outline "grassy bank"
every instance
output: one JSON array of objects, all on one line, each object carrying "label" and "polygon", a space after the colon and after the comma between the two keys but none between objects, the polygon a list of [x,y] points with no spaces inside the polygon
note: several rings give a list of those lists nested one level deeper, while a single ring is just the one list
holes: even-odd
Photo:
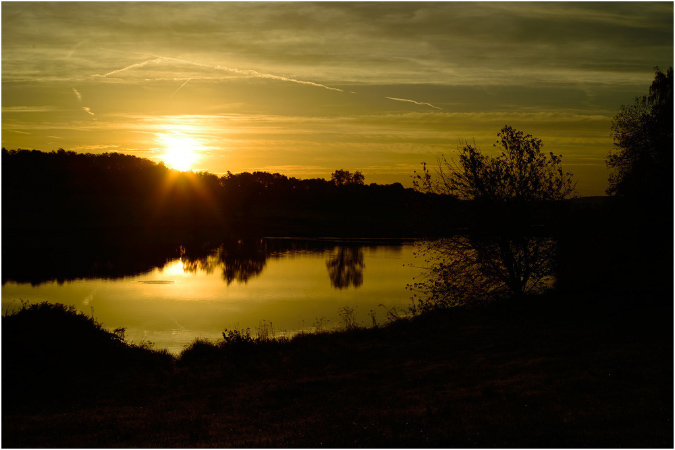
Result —
[{"label": "grassy bank", "polygon": [[90,319],[71,311],[42,305],[3,319],[3,447],[532,447],[673,447],[673,411],[672,316],[655,307],[611,307],[611,302],[590,304],[552,295],[530,299],[520,304],[497,303],[483,308],[438,312],[376,328],[299,336],[288,342],[264,342],[195,343],[178,358],[143,347],[131,346]]}]

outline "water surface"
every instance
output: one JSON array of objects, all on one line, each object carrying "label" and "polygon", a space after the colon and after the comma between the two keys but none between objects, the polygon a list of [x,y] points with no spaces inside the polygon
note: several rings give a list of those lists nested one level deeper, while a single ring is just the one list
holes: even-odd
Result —
[{"label": "water surface", "polygon": [[148,341],[176,353],[196,338],[219,339],[224,329],[251,329],[254,334],[262,321],[271,322],[275,332],[292,334],[303,330],[310,331],[317,326],[340,327],[339,309],[345,307],[356,308],[357,321],[363,325],[372,325],[371,310],[379,324],[386,322],[387,309],[409,307],[410,294],[406,287],[417,273],[414,267],[413,242],[352,242],[320,240],[263,239],[247,243],[241,241],[203,250],[194,251],[181,247],[165,258],[166,262],[149,264],[145,270],[119,256],[113,261],[87,260],[86,265],[95,265],[98,271],[87,270],[81,277],[76,271],[51,280],[42,272],[35,282],[29,275],[5,280],[2,287],[2,307],[4,312],[20,305],[20,300],[35,302],[45,301],[73,305],[80,311],[93,316],[109,330],[124,326],[126,339],[132,342]]}]

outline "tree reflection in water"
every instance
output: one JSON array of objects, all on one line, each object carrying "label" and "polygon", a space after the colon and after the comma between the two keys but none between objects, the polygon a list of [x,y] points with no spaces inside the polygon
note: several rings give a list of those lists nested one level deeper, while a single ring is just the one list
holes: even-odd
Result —
[{"label": "tree reflection in water", "polygon": [[[30,251],[19,245],[3,249],[3,258],[14,263],[3,270],[3,282],[29,282],[34,285],[54,280],[61,282],[82,278],[101,279],[117,279],[139,275],[163,267],[179,257],[185,273],[205,272],[209,274],[222,270],[222,278],[229,286],[232,282],[245,283],[263,272],[269,258],[275,259],[294,254],[308,253],[327,256],[326,266],[332,286],[338,290],[363,285],[364,247],[375,248],[381,243],[352,243],[318,239],[260,238],[244,240],[230,239],[216,244],[207,242],[201,243],[193,241],[184,245],[172,244],[154,245],[141,239],[102,246],[91,243],[42,251],[39,258],[35,258],[36,251]],[[385,245],[400,250],[401,242],[388,240]]]},{"label": "tree reflection in water", "polygon": [[447,307],[459,305],[469,302],[483,302],[506,296],[519,298],[526,294],[541,292],[552,285],[557,244],[554,239],[544,236],[479,236],[458,235],[448,238],[418,243],[419,255],[424,255],[425,270],[420,281],[408,286],[414,293],[413,305],[422,311],[439,307]]},{"label": "tree reflection in water", "polygon": [[215,250],[195,249],[189,251],[182,247],[181,257],[184,271],[193,273],[199,271],[211,273],[217,268],[223,269],[223,278],[229,286],[233,281],[246,283],[250,279],[261,274],[266,265],[267,258],[275,258],[285,254],[299,252],[317,252],[330,251],[331,255],[326,263],[332,286],[338,289],[361,286],[363,282],[364,256],[362,246],[336,246],[331,242],[254,239],[245,241],[238,240],[226,242]]},{"label": "tree reflection in water", "polygon": [[361,247],[338,247],[336,253],[327,260],[326,264],[333,287],[340,289],[348,288],[350,286],[358,287],[362,285],[363,281],[364,257]]},{"label": "tree reflection in water", "polygon": [[223,278],[229,286],[234,281],[246,283],[251,278],[258,276],[266,266],[267,252],[266,244],[263,239],[244,241],[240,240],[227,242],[208,254],[189,254],[183,247],[181,256],[184,271],[193,273],[199,270],[211,273],[218,267],[223,270]]}]

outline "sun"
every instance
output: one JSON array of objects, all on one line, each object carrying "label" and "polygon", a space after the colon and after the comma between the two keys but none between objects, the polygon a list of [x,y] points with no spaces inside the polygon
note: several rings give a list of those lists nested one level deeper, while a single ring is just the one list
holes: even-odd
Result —
[{"label": "sun", "polygon": [[199,152],[202,147],[197,139],[191,137],[183,136],[169,135],[165,134],[158,137],[165,149],[161,157],[162,161],[169,167],[181,171],[188,171],[192,169],[194,164],[199,160]]}]

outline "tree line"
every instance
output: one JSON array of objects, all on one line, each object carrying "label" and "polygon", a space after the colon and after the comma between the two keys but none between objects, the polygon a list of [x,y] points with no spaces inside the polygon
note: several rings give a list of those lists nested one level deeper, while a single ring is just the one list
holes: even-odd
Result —
[{"label": "tree line", "polygon": [[3,228],[5,232],[32,238],[48,229],[50,239],[58,239],[59,233],[72,234],[114,232],[121,230],[143,230],[156,234],[177,232],[205,233],[212,229],[227,235],[337,235],[395,237],[413,235],[420,219],[412,212],[412,206],[426,202],[442,203],[450,200],[404,188],[400,183],[385,185],[364,183],[365,178],[359,170],[353,173],[341,169],[334,172],[331,179],[300,179],[276,173],[261,172],[227,173],[221,176],[205,172],[179,172],[149,160],[119,153],[84,154],[63,150],[44,152],[36,150],[9,150],[2,148],[2,188]]}]

